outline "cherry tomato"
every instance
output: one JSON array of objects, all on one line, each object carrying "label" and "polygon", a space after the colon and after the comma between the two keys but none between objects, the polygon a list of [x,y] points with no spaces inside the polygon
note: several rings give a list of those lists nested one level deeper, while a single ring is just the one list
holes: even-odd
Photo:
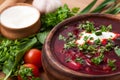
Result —
[{"label": "cherry tomato", "polygon": [[38,49],[31,49],[27,52],[26,53],[24,57],[24,62],[27,63],[33,64],[39,67],[39,68],[42,67],[41,56],[41,51]]},{"label": "cherry tomato", "polygon": [[39,71],[38,67],[32,64],[24,64],[24,66],[32,69],[33,74],[35,77],[39,77],[40,74]]},{"label": "cherry tomato", "polygon": [[[39,77],[40,73],[38,67],[32,64],[24,64],[23,66],[27,68],[31,68],[32,70],[33,76],[35,77]],[[18,77],[17,75],[18,80],[23,80],[19,74]],[[28,80],[31,80],[31,77],[30,76],[26,76],[28,77]]]},{"label": "cherry tomato", "polygon": [[103,39],[102,41],[102,45],[106,45],[107,43],[107,39]]}]

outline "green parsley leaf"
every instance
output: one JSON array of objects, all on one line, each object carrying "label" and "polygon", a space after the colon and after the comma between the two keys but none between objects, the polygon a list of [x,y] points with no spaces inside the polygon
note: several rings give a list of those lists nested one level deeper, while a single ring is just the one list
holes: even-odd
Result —
[{"label": "green parsley leaf", "polygon": [[95,35],[98,36],[102,35],[102,31],[100,30],[99,30],[95,32]]},{"label": "green parsley leaf", "polygon": [[112,60],[108,59],[108,61],[107,61],[109,66],[112,67],[112,70],[115,70],[116,68],[115,64],[116,60]]},{"label": "green parsley leaf", "polygon": [[70,41],[65,44],[64,43],[64,48],[67,49],[68,49],[72,48],[76,46],[75,41],[76,40],[71,40],[73,41]]},{"label": "green parsley leaf", "polygon": [[42,15],[41,18],[41,24],[42,26],[40,30],[43,31],[50,30],[59,23],[64,20],[74,15],[74,14],[68,7],[66,3],[63,7],[60,7],[54,12]]},{"label": "green parsley leaf", "polygon": [[75,61],[81,63],[82,64],[83,63],[83,59],[78,57],[78,58],[75,59]]},{"label": "green parsley leaf", "polygon": [[81,30],[81,28],[85,30],[87,32],[91,32],[89,33],[93,32],[97,31],[96,30],[93,23],[89,21],[87,21],[85,22],[81,24],[80,24],[78,28],[80,28]]},{"label": "green parsley leaf", "polygon": [[75,13],[76,13],[81,9],[78,7],[74,7],[73,9],[72,7],[72,12]]},{"label": "green parsley leaf", "polygon": [[107,31],[111,31],[112,29],[112,25],[108,25],[107,27]]},{"label": "green parsley leaf", "polygon": [[34,77],[34,75],[31,68],[25,67],[24,65],[19,67],[21,68],[18,70],[18,75],[20,75],[21,76],[23,80],[28,80],[28,77],[32,77],[31,78],[30,80],[42,80],[38,77]]},{"label": "green parsley leaf", "polygon": [[102,32],[106,32],[107,31],[107,27],[105,25],[101,25],[101,27],[100,27]]},{"label": "green parsley leaf", "polygon": [[114,49],[116,54],[120,57],[120,48],[119,47],[115,47]]},{"label": "green parsley leaf", "polygon": [[60,40],[66,41],[66,39],[63,35],[59,35],[58,39],[59,37],[59,41]]},{"label": "green parsley leaf", "polygon": [[93,42],[97,45],[100,45],[101,43],[100,39],[98,39]]},{"label": "green parsley leaf", "polygon": [[103,61],[104,55],[102,54],[100,54],[100,56],[92,58],[91,60],[94,64],[98,65],[99,64]]},{"label": "green parsley leaf", "polygon": [[[37,38],[36,37],[33,37],[29,38],[25,38],[21,40],[15,41],[10,40],[11,43],[8,45],[5,44],[5,45],[7,48],[7,52],[1,54],[6,54],[5,58],[6,57],[8,58],[6,60],[2,62],[3,64],[2,63],[3,69],[2,70],[6,75],[7,76],[3,79],[6,80],[7,80],[10,75],[11,77],[12,73],[15,73],[13,72],[17,70],[16,69],[18,65],[18,64],[21,60],[26,51],[28,51],[31,47],[32,49],[33,45],[35,45],[37,42]],[[1,48],[0,50],[1,52]]]},{"label": "green parsley leaf", "polygon": [[84,39],[85,43],[89,38],[89,36],[85,36]]},{"label": "green parsley leaf", "polygon": [[112,25],[108,25],[108,26],[103,25],[100,27],[101,29],[100,28],[101,32],[105,32],[113,30],[112,29]]},{"label": "green parsley leaf", "polygon": [[46,38],[50,31],[43,31],[45,32],[41,32],[37,34],[37,37],[40,43],[43,44],[44,44],[44,42]]},{"label": "green parsley leaf", "polygon": [[27,80],[28,78],[28,76],[33,76],[32,71],[32,69],[31,68],[27,68],[23,66],[21,66],[19,72],[18,70],[18,74],[22,77],[23,80]]}]

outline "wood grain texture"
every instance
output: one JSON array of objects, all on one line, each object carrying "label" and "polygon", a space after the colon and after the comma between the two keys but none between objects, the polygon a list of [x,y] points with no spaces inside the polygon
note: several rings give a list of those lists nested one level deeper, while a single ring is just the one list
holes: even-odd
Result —
[{"label": "wood grain texture", "polygon": [[5,0],[0,0],[0,6],[4,1]]},{"label": "wood grain texture", "polygon": [[[60,1],[64,4],[69,4],[67,5],[71,8],[76,7],[80,7],[81,10],[85,8],[88,4],[89,4],[94,0],[62,0]],[[98,0],[95,6],[94,7],[94,8],[100,4],[103,0]]]},{"label": "wood grain texture", "polygon": [[[80,7],[81,10],[85,8],[88,4],[92,2],[94,0],[61,0],[62,4],[68,4],[69,8],[78,7]],[[94,8],[100,4],[100,3],[104,1],[105,0],[98,0],[96,4],[93,8]],[[28,0],[25,2],[29,3],[32,3],[33,0]]]}]

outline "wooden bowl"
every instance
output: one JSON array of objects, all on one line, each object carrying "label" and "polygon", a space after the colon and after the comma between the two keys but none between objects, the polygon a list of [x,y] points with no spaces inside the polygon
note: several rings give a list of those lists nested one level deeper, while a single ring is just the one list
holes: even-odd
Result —
[{"label": "wooden bowl", "polygon": [[[1,16],[3,12],[12,7],[17,6],[25,6],[35,9],[38,15],[38,17],[36,18],[34,22],[28,24],[30,25],[19,28],[15,27],[17,28],[14,28],[7,26],[2,23],[2,19],[1,22],[1,27],[0,25],[1,33],[2,35],[10,39],[18,39],[30,36],[30,35],[34,34],[39,31],[41,25],[39,24],[41,24],[40,21],[40,12],[35,8],[31,5],[26,3],[17,3],[13,5],[11,5],[9,6],[2,11]],[[32,16],[31,14],[30,18]]]},{"label": "wooden bowl", "polygon": [[58,46],[54,46],[55,43],[53,42],[57,39],[55,38],[58,37],[60,32],[66,28],[63,27],[69,24],[73,24],[72,23],[80,21],[78,22],[80,22],[88,20],[88,21],[92,21],[96,24],[94,25],[107,25],[112,24],[113,28],[114,31],[118,33],[120,33],[120,26],[119,28],[120,23],[120,19],[115,18],[115,16],[102,14],[85,14],[87,15],[83,15],[75,16],[64,21],[59,24],[52,29],[52,30],[47,37],[43,48],[42,61],[43,67],[48,76],[50,80],[120,80],[120,72],[109,74],[99,75],[87,74],[75,71],[71,69],[70,69],[59,62],[58,58],[55,53],[54,49],[55,47],[59,47],[60,45],[59,43]]}]

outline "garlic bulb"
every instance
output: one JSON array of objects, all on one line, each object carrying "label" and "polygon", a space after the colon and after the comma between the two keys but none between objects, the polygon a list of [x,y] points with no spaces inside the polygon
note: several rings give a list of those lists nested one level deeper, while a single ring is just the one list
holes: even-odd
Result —
[{"label": "garlic bulb", "polygon": [[33,3],[32,3],[34,7],[35,7],[42,13],[46,13],[44,14],[55,11],[56,9],[62,5],[62,4],[60,0],[33,0]]}]

